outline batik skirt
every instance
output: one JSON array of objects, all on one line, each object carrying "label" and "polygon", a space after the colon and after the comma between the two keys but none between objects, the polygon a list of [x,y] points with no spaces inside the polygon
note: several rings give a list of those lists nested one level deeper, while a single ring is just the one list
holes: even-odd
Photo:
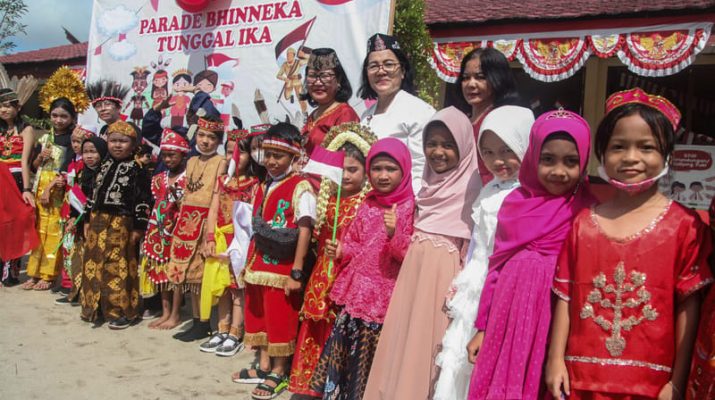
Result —
[{"label": "batik skirt", "polygon": [[130,242],[132,223],[131,217],[113,215],[102,212],[92,212],[89,222],[88,234],[85,240],[84,261],[80,294],[80,301],[82,308],[81,317],[88,321],[95,321],[100,314],[109,321],[124,317],[131,321],[137,317],[139,302],[137,257],[138,251]]},{"label": "batik skirt", "polygon": [[323,400],[362,400],[370,370],[382,327],[382,324],[364,321],[358,318],[354,318],[347,313],[343,311],[338,317],[311,379],[311,389],[316,392],[323,393]]}]

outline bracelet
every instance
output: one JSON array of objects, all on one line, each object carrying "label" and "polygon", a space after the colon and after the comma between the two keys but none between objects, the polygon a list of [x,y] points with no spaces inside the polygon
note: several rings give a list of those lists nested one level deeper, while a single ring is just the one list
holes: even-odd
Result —
[{"label": "bracelet", "polygon": [[30,188],[24,188],[23,191],[23,193],[32,193],[32,189]]}]

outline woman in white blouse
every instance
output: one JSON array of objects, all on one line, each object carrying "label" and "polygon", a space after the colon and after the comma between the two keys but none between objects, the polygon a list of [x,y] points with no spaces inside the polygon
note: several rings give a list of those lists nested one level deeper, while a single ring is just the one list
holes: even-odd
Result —
[{"label": "woman in white blouse", "polygon": [[414,95],[413,71],[407,58],[394,37],[377,33],[368,40],[368,53],[363,64],[362,73],[362,84],[358,93],[362,99],[377,99],[376,103],[366,110],[361,117],[361,123],[369,127],[378,138],[393,137],[400,139],[408,146],[412,157],[412,183],[415,194],[420,190],[425,160],[422,142],[422,132],[425,124],[435,112],[434,108]]}]

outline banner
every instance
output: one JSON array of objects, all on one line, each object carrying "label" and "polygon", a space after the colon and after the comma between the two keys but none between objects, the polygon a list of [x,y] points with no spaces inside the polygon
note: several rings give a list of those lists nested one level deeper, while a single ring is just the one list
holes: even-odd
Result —
[{"label": "banner", "polygon": [[[95,0],[90,30],[87,67],[87,83],[101,78],[117,80],[131,89],[122,108],[122,114],[130,121],[140,124],[144,113],[155,103],[168,98],[170,106],[164,113],[163,126],[184,125],[186,110],[194,93],[199,90],[208,93],[223,119],[233,127],[231,116],[240,117],[243,126],[288,120],[300,127],[311,107],[301,97],[306,63],[312,49],[326,47],[335,49],[351,83],[354,96],[349,102],[359,113],[367,107],[355,95],[359,87],[367,39],[375,33],[388,31],[391,6],[391,0],[305,0],[283,1],[206,0],[207,5],[197,12],[187,12],[173,0]],[[87,115],[82,119],[97,123],[95,115]]]},{"label": "banner", "polygon": [[715,146],[704,146],[676,145],[673,155],[669,175],[659,182],[661,192],[670,198],[679,202],[687,207],[704,210],[708,209],[715,193],[715,166],[713,162],[715,158]]}]

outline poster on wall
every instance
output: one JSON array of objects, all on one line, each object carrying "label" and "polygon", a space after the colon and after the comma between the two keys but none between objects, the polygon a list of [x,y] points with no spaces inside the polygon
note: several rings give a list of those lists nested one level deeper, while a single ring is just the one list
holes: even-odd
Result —
[{"label": "poster on wall", "polygon": [[696,209],[707,210],[715,194],[715,166],[713,162],[715,155],[715,146],[676,145],[673,153],[670,171],[667,177],[661,180],[659,184],[661,191],[670,198],[679,202],[687,207]]},{"label": "poster on wall", "polygon": [[[232,116],[240,118],[244,127],[287,120],[301,127],[310,107],[302,97],[305,64],[313,48],[328,47],[335,49],[350,80],[354,94],[349,103],[359,112],[367,107],[355,94],[360,84],[362,62],[365,56],[367,39],[376,32],[386,32],[389,27],[391,0],[304,0],[282,1],[220,0],[94,0],[90,32],[86,78],[88,83],[103,79],[115,80],[131,88],[122,108],[122,117],[141,125],[142,116],[154,104],[168,98],[170,106],[164,111],[163,126],[184,125],[187,107],[193,95],[199,91],[206,92],[224,120],[233,127]],[[89,114],[83,122],[98,123],[96,116]],[[199,4],[194,9],[177,3]]]}]

